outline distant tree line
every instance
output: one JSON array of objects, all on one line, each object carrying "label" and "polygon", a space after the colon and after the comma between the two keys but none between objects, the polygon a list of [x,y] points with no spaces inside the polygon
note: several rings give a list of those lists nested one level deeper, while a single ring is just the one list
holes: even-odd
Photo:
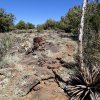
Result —
[{"label": "distant tree line", "polygon": [[31,23],[30,22],[26,23],[24,22],[26,21],[20,20],[15,26],[15,28],[20,29],[34,29],[35,27],[36,26]]},{"label": "distant tree line", "polygon": [[[52,19],[48,19],[45,23],[41,25],[37,25],[37,30],[52,30],[50,29],[57,30],[62,30],[68,33],[72,33],[77,34],[79,33],[80,21],[81,16],[82,8],[81,6],[76,6],[72,8],[71,8],[66,15],[61,17],[60,21],[56,21]],[[0,8],[0,32],[4,32],[9,31],[13,29],[34,29],[35,27],[35,25],[31,23],[26,23],[25,21],[21,20],[15,25],[14,24],[15,17],[14,15],[10,13],[7,13],[3,10],[5,9]],[[88,8],[85,21],[86,29],[87,31],[91,30],[91,29],[96,31],[97,32],[99,31],[100,27],[100,3],[98,2],[94,3],[92,3],[88,4]]]},{"label": "distant tree line", "polygon": [[16,25],[14,24],[15,18],[15,16],[11,13],[6,13],[4,9],[2,8],[0,8],[0,32],[6,32],[10,31],[14,29],[34,29],[35,28],[35,24],[34,26],[33,24],[28,22],[29,23],[26,23],[22,20],[19,21]]},{"label": "distant tree line", "polygon": [[[37,25],[37,29],[40,30],[48,30],[46,29],[50,30],[48,29],[62,30],[68,33],[72,33],[77,34],[79,33],[80,22],[82,10],[81,6],[76,6],[72,8],[71,8],[66,15],[61,17],[60,21],[56,21],[52,19],[48,19],[45,23],[41,25]],[[99,18],[100,14],[100,7],[99,9],[100,3],[90,3],[89,5],[88,3],[88,8],[85,21],[85,25],[88,27],[85,29],[90,30],[92,30],[90,29],[97,31],[99,31],[100,29],[100,16]]]}]

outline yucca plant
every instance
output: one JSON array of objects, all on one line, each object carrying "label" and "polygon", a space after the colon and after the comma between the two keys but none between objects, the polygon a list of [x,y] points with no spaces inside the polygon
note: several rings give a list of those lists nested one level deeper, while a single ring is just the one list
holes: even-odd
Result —
[{"label": "yucca plant", "polygon": [[100,68],[98,67],[92,66],[94,67],[89,68],[87,67],[83,67],[81,71],[77,72],[76,74],[72,76],[70,80],[69,79],[68,84],[66,90],[70,98],[70,100],[100,100],[99,93],[100,95]]}]

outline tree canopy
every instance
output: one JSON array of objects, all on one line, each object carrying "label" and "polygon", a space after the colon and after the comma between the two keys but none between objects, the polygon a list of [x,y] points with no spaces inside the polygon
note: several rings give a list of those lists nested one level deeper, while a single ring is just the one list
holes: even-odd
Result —
[{"label": "tree canopy", "polygon": [[0,8],[0,32],[5,32],[10,31],[13,27],[14,23],[14,19],[15,19],[14,15],[10,13],[6,13],[4,9]]},{"label": "tree canopy", "polygon": [[[81,19],[82,7],[80,6],[74,6],[73,8],[69,9],[68,13],[66,13],[64,17],[63,15],[60,20],[61,21],[55,21],[52,19],[48,19],[44,24],[40,25],[38,25],[38,29],[44,30],[47,29],[56,29],[63,30],[68,33],[73,33],[75,36],[75,34],[79,34],[80,20]],[[100,3],[89,3],[87,9],[87,11],[85,21],[85,26],[87,26],[87,28],[85,27],[86,29],[90,29],[91,31],[91,29],[97,31],[99,31],[100,27],[100,16],[99,18],[100,14]]]}]

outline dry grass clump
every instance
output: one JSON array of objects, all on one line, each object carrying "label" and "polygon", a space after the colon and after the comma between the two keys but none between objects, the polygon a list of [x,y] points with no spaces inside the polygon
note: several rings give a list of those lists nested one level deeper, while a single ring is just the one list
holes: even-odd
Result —
[{"label": "dry grass clump", "polygon": [[6,63],[3,59],[3,58],[7,53],[11,47],[13,42],[13,40],[11,36],[7,35],[6,35],[1,38],[3,39],[0,39],[0,66],[6,65],[4,64]]}]

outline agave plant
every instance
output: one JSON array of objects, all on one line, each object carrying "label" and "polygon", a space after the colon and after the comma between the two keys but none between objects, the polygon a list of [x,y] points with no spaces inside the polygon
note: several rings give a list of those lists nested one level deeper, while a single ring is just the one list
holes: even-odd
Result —
[{"label": "agave plant", "polygon": [[98,68],[94,66],[91,68],[89,68],[85,67],[80,69],[82,70],[76,73],[76,74],[72,76],[70,80],[68,81],[68,85],[66,89],[68,94],[70,98],[70,100],[100,100],[99,93],[100,95],[100,70],[99,66]]}]

